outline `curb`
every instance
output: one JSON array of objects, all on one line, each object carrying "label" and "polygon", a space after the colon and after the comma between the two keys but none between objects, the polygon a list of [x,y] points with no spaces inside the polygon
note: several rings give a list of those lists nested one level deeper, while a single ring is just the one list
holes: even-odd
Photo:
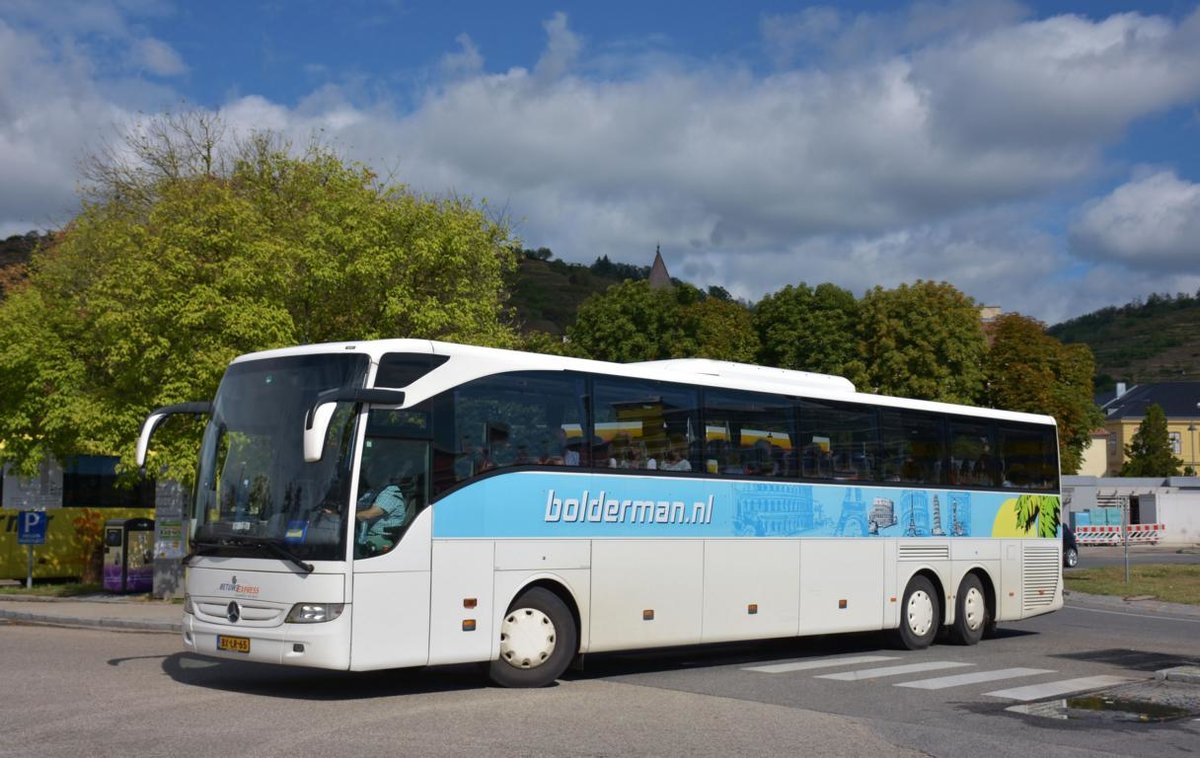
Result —
[{"label": "curb", "polygon": [[0,618],[10,621],[37,625],[79,628],[97,628],[113,630],[164,633],[182,633],[182,624],[177,622],[144,620],[133,620],[107,617],[95,618],[69,617],[7,610],[0,607]]},{"label": "curb", "polygon": [[[182,608],[163,605],[156,607],[140,602],[117,598],[86,596],[67,598],[29,596],[25,597],[0,597],[0,620],[21,624],[78,628],[94,628],[110,630],[161,633],[182,633]],[[146,608],[149,612],[128,612],[139,607]],[[76,603],[76,608],[62,608],[65,603]],[[155,615],[169,615],[175,618],[154,618]]]},{"label": "curb", "polygon": [[1157,680],[1161,680],[1187,683],[1192,684],[1200,684],[1200,666],[1183,666],[1160,670],[1155,672]]}]

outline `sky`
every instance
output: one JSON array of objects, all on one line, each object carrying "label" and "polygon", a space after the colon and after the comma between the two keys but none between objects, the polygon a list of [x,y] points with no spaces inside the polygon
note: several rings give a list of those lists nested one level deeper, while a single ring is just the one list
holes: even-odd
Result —
[{"label": "sky", "polygon": [[367,0],[0,0],[0,237],[62,227],[79,210],[80,162],[154,114],[199,110],[219,115],[235,134],[271,128],[303,146],[315,138],[418,192],[472,197],[509,220],[524,247],[549,247],[558,259],[589,264],[599,257],[648,266],[658,246],[672,275],[702,287],[718,285],[750,303],[789,284],[831,282],[856,293],[923,279],[949,282],[981,302],[1052,323],[1151,294],[1200,291],[1200,10],[1195,2],[1012,2],[1005,0],[798,3],[707,0],[602,3]]}]

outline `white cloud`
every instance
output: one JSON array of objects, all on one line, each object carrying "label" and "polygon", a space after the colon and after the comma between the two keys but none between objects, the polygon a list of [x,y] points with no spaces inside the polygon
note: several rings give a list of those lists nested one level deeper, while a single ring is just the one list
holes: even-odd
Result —
[{"label": "white cloud", "polygon": [[954,141],[970,149],[1001,151],[1015,147],[1039,150],[1089,150],[1119,136],[1133,120],[1194,99],[1200,94],[1200,36],[1193,21],[1176,26],[1165,18],[1123,14],[1095,22],[1076,16],[1062,16],[1000,28],[978,38],[959,39],[918,52],[913,58],[915,75],[927,92],[934,120],[930,130],[938,139]]},{"label": "white cloud", "polygon": [[131,53],[131,62],[135,67],[143,69],[156,76],[167,77],[179,75],[187,72],[187,67],[177,52],[167,44],[154,38],[143,38],[135,41],[132,46]]},{"label": "white cloud", "polygon": [[552,82],[565,75],[575,61],[583,46],[581,39],[569,29],[566,13],[559,12],[543,24],[548,36],[547,45],[535,68],[535,75],[541,82]]},{"label": "white cloud", "polygon": [[1071,244],[1082,256],[1122,264],[1129,268],[1165,272],[1194,273],[1200,257],[1200,185],[1182,180],[1171,170],[1145,174],[1118,187],[1108,195],[1087,205],[1070,229]]},{"label": "white cloud", "polygon": [[483,70],[484,60],[478,49],[469,35],[462,33],[455,38],[460,47],[460,51],[444,55],[440,63],[440,68],[444,77],[448,79],[455,79],[479,75]]},{"label": "white cloud", "polygon": [[1030,14],[1021,4],[1007,0],[948,0],[943,2],[916,2],[904,8],[874,13],[847,13],[832,5],[810,6],[796,13],[771,14],[761,17],[760,28],[768,53],[777,66],[786,67],[797,61],[818,57],[835,63],[856,65],[865,59],[884,59],[949,35],[976,36],[994,29],[1013,25]]}]

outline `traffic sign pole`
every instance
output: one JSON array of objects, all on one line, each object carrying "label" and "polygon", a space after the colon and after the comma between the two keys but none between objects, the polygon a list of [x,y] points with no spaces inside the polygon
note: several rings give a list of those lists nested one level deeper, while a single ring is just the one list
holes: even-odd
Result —
[{"label": "traffic sign pole", "polygon": [[27,545],[28,553],[27,574],[26,589],[32,589],[33,579],[34,553],[34,548],[33,544]]}]

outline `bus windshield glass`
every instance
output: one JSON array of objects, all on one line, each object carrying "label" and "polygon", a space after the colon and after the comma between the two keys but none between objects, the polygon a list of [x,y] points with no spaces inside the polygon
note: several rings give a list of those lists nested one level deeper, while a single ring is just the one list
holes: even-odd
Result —
[{"label": "bus windshield glass", "polygon": [[348,503],[355,412],[353,403],[340,403],[329,426],[322,460],[310,464],[303,461],[303,433],[306,413],[321,391],[363,385],[369,365],[367,356],[359,354],[328,354],[253,361],[231,365],[221,382],[203,440],[194,506],[193,552],[211,555],[262,557],[289,560],[339,560],[345,557],[345,533],[341,519]]}]

